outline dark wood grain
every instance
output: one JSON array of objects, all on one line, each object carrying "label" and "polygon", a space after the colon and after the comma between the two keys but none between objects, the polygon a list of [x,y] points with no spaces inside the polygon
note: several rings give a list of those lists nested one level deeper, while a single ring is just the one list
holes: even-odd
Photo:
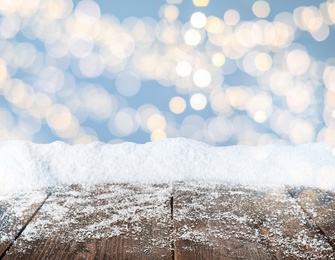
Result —
[{"label": "dark wood grain", "polygon": [[175,255],[175,259],[318,259],[334,259],[333,250],[323,235],[295,201],[283,190],[256,190],[240,187],[234,187],[216,184],[190,183],[176,183],[173,188],[174,200],[174,205]]},{"label": "dark wood grain", "polygon": [[37,210],[43,203],[47,197],[47,193],[44,191],[35,191],[33,192],[17,194],[5,195],[0,196],[0,256],[4,253],[7,248],[11,243],[17,237],[20,232],[31,219],[34,214]]},{"label": "dark wood grain", "polygon": [[307,188],[302,188],[298,189],[291,189],[290,192],[291,194],[310,217],[328,238],[333,248],[335,249],[335,192],[328,191],[324,190]]},{"label": "dark wood grain", "polygon": [[171,259],[171,233],[170,202],[171,190],[168,185],[131,185],[114,184],[109,185],[89,187],[75,186],[54,192],[9,251],[4,259]]}]

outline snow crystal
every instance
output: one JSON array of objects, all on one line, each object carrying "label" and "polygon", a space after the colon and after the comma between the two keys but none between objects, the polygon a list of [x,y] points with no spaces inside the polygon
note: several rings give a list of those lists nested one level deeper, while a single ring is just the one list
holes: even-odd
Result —
[{"label": "snow crystal", "polygon": [[76,145],[72,146],[62,142],[56,142],[49,144],[35,144],[23,141],[14,141],[0,142],[0,177],[1,181],[0,194],[28,191],[50,187],[77,184],[89,184],[120,183],[134,182],[139,183],[168,183],[174,181],[187,181],[191,180],[202,181],[218,181],[230,184],[249,185],[260,187],[291,185],[289,186],[307,186],[335,190],[335,145],[327,143],[314,143],[297,146],[276,145],[257,147],[236,146],[226,147],[214,147],[192,140],[177,138],[142,144],[127,143],[117,144],[106,144],[98,142],[85,145]]}]

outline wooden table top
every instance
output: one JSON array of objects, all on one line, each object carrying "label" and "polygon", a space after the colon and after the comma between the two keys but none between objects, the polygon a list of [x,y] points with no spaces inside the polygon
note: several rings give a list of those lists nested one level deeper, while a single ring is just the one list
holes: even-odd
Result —
[{"label": "wooden table top", "polygon": [[114,184],[91,186],[72,186],[20,194],[0,195],[0,259],[188,259],[334,259],[335,239],[335,192],[306,188],[259,189],[215,183],[185,182],[177,182],[170,184],[151,185],[131,184]]}]

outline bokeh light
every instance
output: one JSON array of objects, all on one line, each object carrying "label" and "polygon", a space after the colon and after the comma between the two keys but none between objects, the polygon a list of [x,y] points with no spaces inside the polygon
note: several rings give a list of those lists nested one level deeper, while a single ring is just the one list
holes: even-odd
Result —
[{"label": "bokeh light", "polygon": [[[312,0],[307,3],[301,0],[281,2],[281,7],[270,1],[259,0],[250,2],[195,0],[161,0],[157,2],[138,2],[132,4],[128,1],[116,2],[86,0],[46,0],[14,1],[0,0],[0,140],[22,139],[41,143],[62,140],[72,144],[87,143],[98,140],[111,143],[130,141],[140,143],[174,137],[184,136],[214,145],[263,145],[271,143],[299,144],[316,141],[335,142],[335,49],[333,45],[335,38],[335,1],[320,1]],[[327,170],[319,175],[327,175]]]}]

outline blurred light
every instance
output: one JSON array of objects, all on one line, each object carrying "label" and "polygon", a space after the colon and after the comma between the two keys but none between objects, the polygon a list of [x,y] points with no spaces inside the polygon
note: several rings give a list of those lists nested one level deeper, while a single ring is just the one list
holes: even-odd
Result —
[{"label": "blurred light", "polygon": [[311,33],[312,37],[317,41],[323,41],[327,39],[330,34],[330,31],[329,26],[323,23],[321,27],[316,31]]},{"label": "blurred light", "polygon": [[128,97],[131,96],[136,95],[140,89],[141,85],[141,82],[139,78],[134,74],[123,72],[118,75],[115,82],[116,88],[120,94],[121,94]]},{"label": "blurred light", "polygon": [[155,74],[154,74],[157,81],[163,86],[173,86],[176,79],[176,75],[174,72],[174,68],[175,64],[171,62],[165,62],[158,64],[155,71]]},{"label": "blurred light", "polygon": [[216,53],[212,55],[212,62],[215,66],[219,67],[223,66],[226,60],[224,55],[221,53]]},{"label": "blurred light", "polygon": [[335,66],[327,66],[324,71],[323,76],[323,81],[325,85],[327,88],[328,89],[334,92],[335,92]]},{"label": "blurred light", "polygon": [[246,104],[249,99],[249,93],[240,87],[232,87],[228,89],[227,90],[227,97],[231,106],[239,110],[243,110],[246,108]]},{"label": "blurred light", "polygon": [[15,15],[10,15],[8,16],[4,16],[1,22],[0,27],[0,35],[4,38],[8,38],[6,39],[12,38],[17,34],[20,29],[20,19]]},{"label": "blurred light", "polygon": [[190,103],[191,107],[196,110],[202,110],[206,107],[207,103],[207,99],[206,98],[203,94],[199,93],[198,93],[191,95]]},{"label": "blurred light", "polygon": [[34,62],[36,58],[36,51],[35,46],[29,43],[17,43],[19,44],[15,45],[14,54],[13,60],[16,66],[24,68],[27,68],[31,66]]},{"label": "blurred light", "polygon": [[224,19],[225,23],[229,25],[234,26],[238,24],[240,20],[240,15],[238,11],[231,9],[229,10],[227,10],[224,14]]},{"label": "blurred light", "polygon": [[90,0],[81,0],[77,5],[75,11],[75,15],[79,22],[86,24],[91,24],[97,21],[100,17],[101,13],[99,5],[95,2]]},{"label": "blurred light", "polygon": [[218,34],[223,32],[225,28],[224,24],[222,20],[214,16],[211,16],[207,17],[207,22],[205,27],[207,31],[211,33]]},{"label": "blurred light", "polygon": [[21,1],[14,1],[4,0],[0,0],[0,8],[1,12],[5,15],[10,15],[16,12],[20,5]]},{"label": "blurred light", "polygon": [[55,104],[55,105],[50,106],[46,114],[46,119],[48,124],[53,130],[58,131],[63,131],[67,129],[71,124],[72,117],[71,113],[67,107],[63,105],[59,104]]},{"label": "blurred light", "polygon": [[34,101],[30,110],[29,111],[30,114],[35,117],[40,119],[45,117],[47,112],[49,108],[52,104],[52,100],[46,95],[41,93],[36,93],[34,96]]},{"label": "blurred light", "polygon": [[1,87],[3,83],[4,83],[7,78],[7,69],[6,62],[4,60],[0,58],[0,89],[1,91]]},{"label": "blurred light", "polygon": [[261,1],[263,0],[254,2],[253,7],[252,5],[252,10],[256,17],[257,16],[259,18],[265,18],[269,15],[270,11],[270,5],[265,1]]},{"label": "blurred light", "polygon": [[30,108],[33,104],[34,100],[33,90],[30,86],[19,80],[12,80],[10,84],[10,88],[6,94],[5,92],[6,98],[6,99],[17,107],[21,108],[22,109],[26,109]]},{"label": "blurred light", "polygon": [[196,70],[193,76],[193,81],[195,85],[201,88],[208,87],[211,82],[212,79],[210,74],[207,70],[203,69]]},{"label": "blurred light", "polygon": [[41,120],[37,118],[29,116],[28,112],[20,115],[18,124],[21,130],[25,132],[25,133],[29,135],[33,135],[39,132],[41,128]]},{"label": "blurred light", "polygon": [[180,129],[180,131],[183,137],[184,136],[190,138],[195,138],[201,130],[202,129],[204,124],[205,124],[205,120],[201,117],[200,116],[191,114],[191,115],[186,116],[182,122]]},{"label": "blurred light", "polygon": [[164,16],[166,19],[171,21],[176,20],[179,14],[179,11],[177,7],[173,5],[167,5],[164,9]]},{"label": "blurred light", "polygon": [[271,124],[272,129],[277,133],[280,134],[288,134],[290,129],[290,126],[293,121],[293,117],[291,113],[290,112],[286,110],[282,111],[281,110],[277,110],[272,114],[270,122]]},{"label": "blurred light", "polygon": [[85,57],[79,61],[79,68],[81,73],[85,76],[90,78],[94,78],[100,76],[103,72],[105,68],[105,66],[101,56],[99,54],[95,53],[92,52],[89,56]]},{"label": "blurred light", "polygon": [[190,21],[193,27],[198,28],[198,29],[202,28],[206,25],[207,19],[206,15],[201,12],[197,12],[193,13],[190,19]]},{"label": "blurred light", "polygon": [[181,4],[183,0],[167,0],[165,1],[169,4]]},{"label": "blurred light", "polygon": [[[0,109],[0,133],[3,130],[8,130],[12,128],[14,124],[14,119],[11,113],[5,109],[1,108]],[[2,140],[1,138],[0,136],[0,140]]]},{"label": "blurred light", "polygon": [[286,63],[288,68],[292,74],[297,75],[301,75],[305,73],[306,72],[310,65],[310,58],[307,52],[303,50],[299,49],[296,49],[289,52],[286,57]]},{"label": "blurred light", "polygon": [[186,108],[186,103],[184,99],[182,97],[176,96],[171,99],[169,103],[169,107],[172,112],[176,114],[180,114],[184,112]]},{"label": "blurred light", "polygon": [[193,4],[196,6],[200,7],[204,7],[208,5],[209,4],[209,0],[193,0]]},{"label": "blurred light", "polygon": [[210,105],[211,105],[213,110],[223,115],[230,115],[232,112],[231,108],[226,95],[220,88],[219,90],[215,90],[211,93],[210,100]]},{"label": "blurred light", "polygon": [[[168,44],[175,43],[177,40],[179,36],[180,32],[178,27],[174,24],[170,22],[163,20],[161,20],[156,27],[156,33],[157,39],[163,43]],[[192,36],[190,35],[189,35],[190,37]]]},{"label": "blurred light", "polygon": [[49,19],[61,19],[67,17],[70,13],[72,11],[73,5],[72,1],[64,0],[50,0],[52,1],[48,1],[48,4],[43,13],[43,15]]},{"label": "blurred light", "polygon": [[45,91],[50,93],[54,93],[58,91],[63,87],[64,81],[64,76],[63,72],[59,69],[55,67],[48,66],[40,71],[39,76],[39,78],[36,83],[36,86]]},{"label": "blurred light", "polygon": [[250,22],[246,22],[244,23],[240,23],[236,29],[234,33],[235,33],[236,43],[237,46],[235,47],[238,47],[237,43],[245,47],[250,48],[254,47],[256,44],[252,34],[251,33],[253,25],[254,24]]},{"label": "blurred light", "polygon": [[272,65],[272,59],[270,55],[266,53],[260,53],[256,56],[255,61],[255,65],[257,69],[261,71],[265,71],[269,70]]},{"label": "blurred light", "polygon": [[323,20],[320,14],[318,9],[315,7],[305,7],[302,11],[301,17],[302,21],[304,24],[304,28],[308,29],[310,31],[316,31],[321,28],[322,24],[323,24]]},{"label": "blurred light", "polygon": [[199,31],[195,29],[188,29],[190,30],[186,31],[184,38],[185,39],[185,43],[191,46],[195,46],[199,44],[201,41],[201,35]]},{"label": "blurred light", "polygon": [[[320,142],[324,142],[335,143],[335,129],[333,128],[323,128],[319,133],[317,137],[317,141]],[[335,155],[335,151],[334,149],[334,153]]]},{"label": "blurred light", "polygon": [[69,45],[69,50],[72,55],[78,58],[83,58],[87,56],[92,53],[93,47],[93,43],[92,39],[88,36],[84,35],[75,35],[71,37]]},{"label": "blurred light", "polygon": [[151,116],[155,114],[159,114],[160,112],[156,107],[150,104],[145,104],[141,106],[140,106],[137,111],[138,111],[140,118],[140,128],[147,132],[152,132],[148,127],[148,123],[147,125],[148,120]]},{"label": "blurred light", "polygon": [[327,1],[327,5],[329,18],[330,18],[333,24],[335,24],[335,2],[331,2]]},{"label": "blurred light", "polygon": [[148,118],[147,125],[148,129],[152,131],[159,130],[164,130],[166,127],[166,121],[164,117],[160,114],[153,114]]},{"label": "blurred light", "polygon": [[136,132],[139,127],[139,118],[140,120],[138,113],[133,109],[127,107],[122,109],[118,111],[114,118],[110,118],[110,119],[108,123],[108,127],[111,133],[116,136],[121,137],[129,135],[135,132]]},{"label": "blurred light", "polygon": [[224,142],[228,140],[231,136],[232,132],[232,127],[230,121],[223,117],[218,116],[210,120],[207,126],[207,134],[210,139],[215,142]]},{"label": "blurred light", "polygon": [[[315,48],[329,45],[335,24],[335,2],[327,1],[317,6],[289,6],[285,13],[265,0],[254,1],[252,11],[258,19],[241,21],[240,10],[224,10],[221,18],[210,7],[202,12],[191,10],[189,22],[185,18],[178,20],[183,6],[177,6],[183,0],[166,0],[159,10],[160,20],[147,17],[123,17],[109,13],[101,14],[101,2],[90,0],[74,1],[66,0],[42,0],[19,1],[0,0],[0,93],[3,98],[4,109],[0,110],[0,139],[22,138],[28,140],[40,140],[40,134],[54,139],[53,135],[72,143],[86,143],[105,138],[116,140],[141,138],[140,142],[149,137],[153,140],[169,137],[184,136],[212,144],[238,144],[258,145],[276,142],[297,144],[317,140],[334,142],[335,116],[335,75],[334,58],[321,56],[328,51],[323,49],[320,57]],[[169,108],[158,102],[157,107],[151,104],[152,95],[146,95],[147,90],[140,86],[146,81],[155,81],[159,87],[172,87],[155,91],[155,95],[166,91],[170,93]],[[202,112],[204,119],[198,115],[190,115],[185,99],[188,94],[192,111],[205,109],[209,101],[210,108]],[[194,6],[208,6],[209,0],[193,0]],[[106,136],[102,129],[107,122],[111,137]],[[246,85],[235,87],[232,82]],[[193,93],[203,87],[203,93]],[[301,31],[308,33],[307,39]],[[326,41],[323,46],[317,42]],[[144,136],[139,131],[147,132]],[[326,87],[323,94],[322,85]],[[115,91],[121,95],[114,95]]]},{"label": "blurred light", "polygon": [[186,77],[190,75],[192,71],[192,67],[190,63],[185,61],[182,61],[178,63],[176,67],[176,71],[178,75],[182,77]]},{"label": "blurred light", "polygon": [[290,136],[290,141],[294,144],[300,144],[310,142],[313,140],[315,134],[314,132],[314,128],[311,122],[301,119],[297,119],[295,120],[294,120],[290,127],[289,138]]},{"label": "blurred light", "polygon": [[97,87],[93,85],[89,85],[81,88],[78,92],[80,99],[80,104],[81,108],[85,111],[92,120],[97,121],[102,121],[108,119],[117,109],[117,100],[112,96],[102,87]]},{"label": "blurred light", "polygon": [[156,130],[155,130],[151,133],[150,137],[151,141],[155,141],[167,138],[167,136],[165,132],[166,131],[164,131],[160,129]]},{"label": "blurred light", "polygon": [[306,86],[294,86],[296,87],[290,89],[287,94],[286,98],[288,107],[289,107],[292,112],[297,113],[301,113],[305,111],[309,106],[311,102],[310,89]]},{"label": "blurred light", "polygon": [[68,38],[65,36],[63,35],[53,42],[45,44],[45,47],[48,54],[49,55],[56,58],[60,58],[65,56],[67,55],[69,51],[68,46]]},{"label": "blurred light", "polygon": [[125,33],[118,33],[120,34],[111,35],[113,36],[109,37],[108,41],[104,47],[106,48],[106,51],[109,51],[111,55],[112,55],[118,58],[123,59],[130,56],[133,52],[135,48],[135,44],[133,39],[129,34]]},{"label": "blurred light", "polygon": [[264,93],[256,95],[255,96],[251,98],[247,105],[247,111],[250,116],[258,123],[264,123],[270,115],[272,111],[272,100],[271,96],[267,93]]}]

